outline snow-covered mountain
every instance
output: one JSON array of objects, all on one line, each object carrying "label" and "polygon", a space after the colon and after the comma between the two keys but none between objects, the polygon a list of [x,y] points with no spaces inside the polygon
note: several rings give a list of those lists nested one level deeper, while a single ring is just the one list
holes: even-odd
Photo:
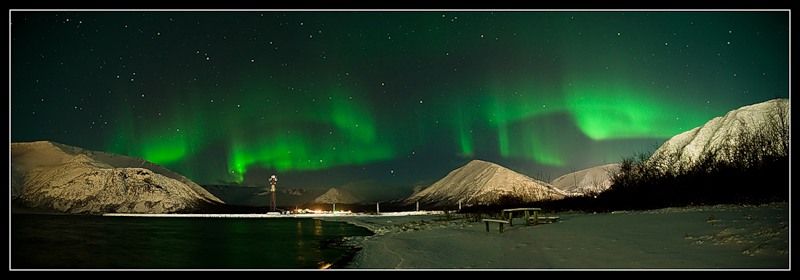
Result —
[{"label": "snow-covered mountain", "polygon": [[499,165],[489,162],[478,160],[472,160],[466,165],[452,171],[445,177],[436,182],[429,187],[414,194],[404,201],[409,204],[417,202],[438,206],[445,206],[456,205],[460,200],[464,205],[493,204],[499,202],[500,197],[507,195],[516,197],[527,202],[563,198],[565,194],[549,184],[515,172]]},{"label": "snow-covered mountain", "polygon": [[46,141],[24,143],[10,143],[11,154],[12,198],[19,200],[25,206],[71,213],[165,213],[191,211],[205,205],[222,204],[223,202],[187,178],[152,163],[140,159],[107,153],[85,150],[79,148]]},{"label": "snow-covered mountain", "polygon": [[[674,170],[682,166],[687,167],[691,166],[705,154],[726,145],[735,146],[743,133],[754,134],[766,131],[779,133],[778,130],[784,130],[788,133],[790,105],[788,99],[776,99],[743,107],[730,111],[721,117],[717,117],[709,121],[704,125],[682,133],[673,137],[656,150],[650,159],[651,161],[660,160],[660,164]],[[762,148],[765,149],[782,149],[781,145],[789,143],[781,143],[779,136]],[[716,158],[722,160],[737,160],[728,158],[724,153],[717,153]]]},{"label": "snow-covered mountain", "polygon": [[334,203],[349,204],[357,203],[360,201],[355,196],[350,193],[346,191],[335,188],[331,188],[323,194],[314,199],[311,203],[323,203],[330,204]]},{"label": "snow-covered mountain", "polygon": [[619,170],[619,164],[615,163],[592,167],[563,175],[550,182],[553,186],[571,195],[581,195],[589,193],[597,193],[607,190],[611,185],[611,179],[609,175],[613,172]]}]

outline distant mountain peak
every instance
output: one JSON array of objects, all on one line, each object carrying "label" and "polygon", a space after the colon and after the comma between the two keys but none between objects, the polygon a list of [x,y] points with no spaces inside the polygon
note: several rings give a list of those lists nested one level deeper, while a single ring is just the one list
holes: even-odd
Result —
[{"label": "distant mountain peak", "polygon": [[439,206],[456,205],[459,201],[465,204],[493,204],[498,203],[500,198],[504,196],[516,197],[523,201],[529,202],[552,199],[559,199],[564,197],[564,193],[554,188],[549,184],[518,173],[494,163],[481,160],[472,160],[465,165],[452,171],[446,176],[425,189],[421,190],[404,201],[409,204],[417,202]]},{"label": "distant mountain peak", "polygon": [[335,188],[330,188],[330,189],[312,201],[314,203],[329,203],[327,204],[335,203],[350,204],[359,202],[359,200],[353,195],[350,192]]},{"label": "distant mountain peak", "polygon": [[619,169],[620,164],[614,163],[587,168],[563,175],[553,180],[551,184],[555,187],[571,195],[580,195],[590,193],[595,193],[604,191],[611,186],[611,180],[610,173],[614,172]]}]

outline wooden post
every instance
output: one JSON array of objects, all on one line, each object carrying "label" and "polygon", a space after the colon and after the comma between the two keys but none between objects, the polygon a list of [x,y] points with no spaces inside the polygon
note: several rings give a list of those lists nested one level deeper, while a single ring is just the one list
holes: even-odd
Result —
[{"label": "wooden post", "polygon": [[488,233],[490,229],[489,228],[489,222],[487,221],[485,221],[486,230]]},{"label": "wooden post", "polygon": [[417,200],[416,205],[416,210],[418,213],[419,209],[419,203]]},{"label": "wooden post", "polygon": [[529,211],[527,210],[525,210],[524,213],[525,224],[526,226],[530,224],[529,221],[529,216],[530,218]]},{"label": "wooden post", "polygon": [[461,205],[462,205],[460,200],[459,199],[458,206],[458,210],[460,211],[462,207]]},{"label": "wooden post", "polygon": [[376,205],[376,210],[377,214],[380,214],[379,202],[377,202]]},{"label": "wooden post", "polygon": [[502,233],[503,233],[503,223],[499,223],[499,232]]},{"label": "wooden post", "polygon": [[335,203],[333,203],[332,213],[335,213]]},{"label": "wooden post", "polygon": [[534,225],[538,224],[538,211],[534,210]]}]

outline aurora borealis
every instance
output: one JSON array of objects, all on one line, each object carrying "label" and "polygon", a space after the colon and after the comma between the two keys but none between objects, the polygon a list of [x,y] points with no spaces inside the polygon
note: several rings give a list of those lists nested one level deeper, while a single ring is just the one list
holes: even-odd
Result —
[{"label": "aurora borealis", "polygon": [[367,179],[405,186],[437,179],[473,158],[491,161],[546,181],[569,171],[617,161],[636,152],[651,151],[668,138],[741,106],[789,95],[789,29],[788,12],[506,12],[419,11],[415,12],[189,11],[141,12],[19,11],[11,12],[11,141],[51,140],[70,145],[139,157],[166,166],[202,184],[228,182],[263,186],[269,174],[278,173],[283,185],[324,188]]}]

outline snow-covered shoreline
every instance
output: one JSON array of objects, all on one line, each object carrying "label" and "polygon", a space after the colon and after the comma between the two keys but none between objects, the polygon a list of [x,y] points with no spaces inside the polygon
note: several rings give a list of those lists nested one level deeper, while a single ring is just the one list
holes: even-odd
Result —
[{"label": "snow-covered shoreline", "polygon": [[507,227],[504,233],[499,233],[495,224],[486,233],[484,223],[458,219],[448,220],[441,216],[359,217],[354,218],[330,217],[320,218],[329,221],[341,221],[364,227],[374,232],[374,236],[348,237],[344,240],[362,248],[346,268],[363,269],[763,269],[788,268],[788,203],[773,203],[759,206],[740,206],[730,205],[670,208],[646,211],[633,211],[595,214],[573,213],[560,213],[563,222],[542,225]]}]

